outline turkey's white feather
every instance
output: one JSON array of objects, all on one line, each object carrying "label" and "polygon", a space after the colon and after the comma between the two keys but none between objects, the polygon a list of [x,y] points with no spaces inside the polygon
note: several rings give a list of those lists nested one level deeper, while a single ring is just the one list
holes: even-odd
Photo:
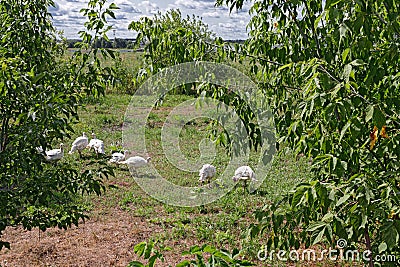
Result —
[{"label": "turkey's white feather", "polygon": [[117,163],[121,161],[125,160],[126,156],[128,151],[126,150],[125,149],[124,153],[116,152],[111,155],[111,159],[109,161],[113,163]]},{"label": "turkey's white feather", "polygon": [[105,154],[104,143],[102,140],[96,138],[96,136],[93,132],[92,134],[92,138],[89,143],[88,143],[86,147],[89,149],[93,149],[96,154]]},{"label": "turkey's white feather", "polygon": [[124,161],[120,161],[119,164],[125,164],[129,166],[129,167],[138,168],[147,165],[151,158],[149,157],[146,159],[143,158],[139,156],[132,156],[134,157],[129,157],[128,159]]},{"label": "turkey's white feather", "polygon": [[63,146],[64,146],[61,142],[59,149],[55,149],[47,151],[44,153],[46,154],[45,157],[47,161],[56,161],[61,159],[64,155],[64,150]]},{"label": "turkey's white feather", "polygon": [[69,154],[71,154],[75,151],[81,152],[81,151],[85,149],[88,144],[88,137],[87,137],[85,132],[83,132],[82,136],[79,137],[75,139],[75,140],[72,144],[71,148],[69,152]]},{"label": "turkey's white feather", "polygon": [[244,180],[249,181],[247,180],[256,181],[256,177],[254,171],[248,166],[242,166],[238,168],[237,168],[235,172],[235,174],[232,178],[234,182],[236,182],[240,180]]},{"label": "turkey's white feather", "polygon": [[201,182],[205,182],[203,181],[209,180],[216,175],[216,169],[213,165],[209,164],[204,164],[200,170],[199,171],[199,181]]}]

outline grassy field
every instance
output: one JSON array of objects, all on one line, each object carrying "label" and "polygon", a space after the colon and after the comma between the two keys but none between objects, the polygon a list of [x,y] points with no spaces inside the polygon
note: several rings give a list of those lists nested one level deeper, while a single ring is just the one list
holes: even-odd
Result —
[{"label": "grassy field", "polygon": [[[88,266],[87,260],[91,258],[88,254],[99,253],[97,246],[109,247],[127,253],[120,256],[120,260],[109,265],[112,266],[123,266],[136,257],[132,254],[133,244],[148,240],[158,240],[158,247],[169,246],[172,250],[166,252],[166,264],[174,264],[180,261],[180,253],[195,244],[209,244],[219,248],[231,249],[236,248],[242,249],[242,256],[250,260],[257,260],[256,254],[263,244],[263,240],[251,240],[247,238],[247,229],[254,220],[253,212],[267,203],[277,199],[288,192],[295,184],[310,178],[309,166],[304,158],[297,160],[292,154],[275,157],[272,168],[261,187],[254,193],[250,194],[244,191],[242,187],[237,187],[223,197],[212,203],[201,207],[176,207],[161,203],[150,196],[140,188],[126,167],[122,166],[114,168],[115,176],[104,182],[108,190],[101,196],[84,196],[81,200],[87,205],[90,220],[81,226],[66,231],[54,230],[41,235],[37,246],[54,243],[54,238],[67,235],[69,231],[82,231],[85,227],[94,233],[85,239],[94,241],[90,243],[93,252],[82,251],[81,245],[60,246],[64,252],[71,251],[69,261],[56,248],[45,253],[29,247],[28,243],[22,244],[27,235],[31,238],[39,238],[38,232],[27,233],[18,228],[6,232],[5,239],[11,242],[12,250],[0,252],[0,264],[7,260],[9,265],[4,266],[24,266],[24,259],[40,266]],[[125,112],[131,98],[129,95],[108,94],[106,97],[95,103],[88,104],[80,113],[81,121],[75,125],[75,135],[69,140],[64,140],[68,150],[73,140],[84,131],[88,133],[94,131],[99,139],[104,140],[107,157],[114,151],[123,151],[122,142],[122,130]],[[161,142],[161,129],[166,118],[173,108],[190,97],[186,96],[167,96],[162,106],[152,111],[146,124],[146,133],[147,155],[142,155],[140,151],[130,151],[131,155],[152,156],[151,166],[158,170],[161,175],[171,182],[184,186],[193,186],[197,184],[198,172],[189,172],[178,169],[166,159]],[[179,145],[183,154],[194,159],[200,157],[199,144],[207,135],[208,120],[197,119],[182,126],[179,137]],[[222,147],[217,147],[216,156],[213,162],[218,171],[223,171],[229,159]],[[83,168],[95,155],[85,150],[85,159],[80,160],[78,154],[66,155],[63,160],[75,162]],[[121,223],[127,231],[124,236],[128,243],[119,244],[122,237],[115,234],[121,230]],[[84,237],[85,233],[69,236],[68,244],[74,244],[73,240]],[[138,171],[140,177],[146,179],[146,166]],[[20,262],[16,259],[19,252],[27,254]],[[99,244],[95,241],[102,237],[107,238]],[[105,258],[92,256],[101,260]],[[138,229],[138,233],[132,229]]]},{"label": "grassy field", "polygon": [[[97,208],[92,210],[93,214],[106,213],[108,209],[117,206],[134,214],[155,223],[167,223],[172,229],[155,238],[161,241],[171,239],[194,238],[202,242],[208,242],[216,246],[237,246],[244,237],[246,228],[252,219],[252,212],[269,201],[275,200],[291,189],[293,185],[310,177],[308,166],[304,160],[296,161],[292,155],[275,159],[274,165],[264,183],[254,194],[246,194],[240,186],[218,201],[205,207],[206,216],[199,207],[187,208],[172,207],[161,203],[146,195],[133,181],[127,169],[123,167],[115,169],[115,177],[106,182],[113,184],[123,182],[131,184],[127,187],[110,189],[106,195],[99,199],[100,203]],[[121,127],[126,106],[130,101],[130,96],[108,95],[100,104],[88,106],[86,112],[82,114],[82,122],[75,127],[83,131],[90,131],[92,128],[105,143],[109,144],[107,154],[111,154],[111,150],[123,150],[122,145]],[[148,144],[148,153],[152,158],[151,164],[157,169],[162,176],[174,183],[185,186],[193,186],[197,184],[198,171],[189,173],[178,169],[168,162],[164,155],[161,140],[161,127],[170,110],[179,103],[189,98],[185,96],[172,96],[166,98],[162,106],[151,113],[147,123],[146,140]],[[208,134],[205,130],[207,122],[198,122],[185,125],[180,135],[180,146],[183,153],[195,159],[200,154],[198,144]],[[214,164],[218,170],[222,170],[230,158],[224,153],[223,148],[219,147]],[[139,170],[140,175],[145,175],[145,168]],[[89,203],[97,199],[89,198]],[[148,155],[139,155],[144,157]]]}]

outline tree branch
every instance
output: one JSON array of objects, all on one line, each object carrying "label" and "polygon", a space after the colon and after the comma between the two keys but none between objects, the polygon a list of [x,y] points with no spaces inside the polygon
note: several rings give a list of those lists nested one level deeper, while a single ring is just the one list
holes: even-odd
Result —
[{"label": "tree branch", "polygon": [[382,168],[385,170],[387,169],[385,165],[381,162],[376,154],[376,153],[371,150],[370,151],[370,152]]},{"label": "tree branch", "polygon": [[374,263],[372,259],[372,248],[369,234],[368,223],[365,226],[364,235],[366,242],[366,246],[367,248],[371,253],[369,260],[369,267],[373,267],[374,265]]},{"label": "tree branch", "polygon": [[303,38],[305,43],[308,44],[308,37],[304,32],[300,26],[290,7],[288,7],[289,12],[293,20],[300,31],[301,34]]},{"label": "tree branch", "polygon": [[314,41],[316,42],[317,48],[317,49],[316,53],[319,59],[321,57],[321,53],[320,44],[314,28],[314,22],[311,16],[311,14],[308,6],[306,1],[303,1],[304,6],[305,4],[306,10],[306,11],[310,19],[311,23],[311,25],[310,25],[313,35]]},{"label": "tree branch", "polygon": [[2,120],[1,130],[0,141],[0,153],[4,151],[6,147],[7,141],[7,130],[9,121],[9,117],[4,116]]}]

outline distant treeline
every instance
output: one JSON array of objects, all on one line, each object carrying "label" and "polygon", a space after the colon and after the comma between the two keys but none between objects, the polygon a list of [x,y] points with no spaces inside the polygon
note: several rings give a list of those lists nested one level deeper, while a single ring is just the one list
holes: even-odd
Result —
[{"label": "distant treeline", "polygon": [[[95,47],[100,48],[125,48],[129,49],[134,47],[133,46],[135,41],[135,39],[134,39],[114,38],[116,39],[111,39],[108,41],[104,39],[100,39],[96,41],[95,46]],[[76,47],[76,43],[80,42],[82,40],[76,39],[67,39],[67,42],[68,48],[74,48]]]},{"label": "distant treeline", "polygon": [[[116,39],[111,39],[108,41],[104,39],[100,39],[96,41],[95,46],[95,47],[100,48],[121,48],[130,49],[134,48],[134,45],[135,39],[123,38],[114,38]],[[76,43],[80,42],[82,40],[76,39],[67,39],[67,42],[68,48],[75,48]],[[242,43],[245,41],[243,40],[226,40],[227,42],[232,43]]]}]

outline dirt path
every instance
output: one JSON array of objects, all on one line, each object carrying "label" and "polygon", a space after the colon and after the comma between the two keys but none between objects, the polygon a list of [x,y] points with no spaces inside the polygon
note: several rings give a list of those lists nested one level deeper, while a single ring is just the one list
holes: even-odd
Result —
[{"label": "dirt path", "polygon": [[[38,230],[28,231],[18,228],[7,228],[2,239],[11,243],[12,250],[5,249],[0,251],[0,264],[4,267],[41,266],[97,266],[126,266],[132,260],[137,259],[133,251],[134,245],[149,238],[156,233],[163,231],[158,225],[151,225],[139,217],[130,216],[127,212],[115,209],[108,215],[100,220],[91,219],[79,225],[79,227],[73,227],[67,230],[53,229],[49,229],[45,232],[40,232],[40,240]],[[166,266],[176,264],[181,259],[171,254],[165,258],[167,262],[162,264]],[[175,255],[181,255],[176,250]]]}]

